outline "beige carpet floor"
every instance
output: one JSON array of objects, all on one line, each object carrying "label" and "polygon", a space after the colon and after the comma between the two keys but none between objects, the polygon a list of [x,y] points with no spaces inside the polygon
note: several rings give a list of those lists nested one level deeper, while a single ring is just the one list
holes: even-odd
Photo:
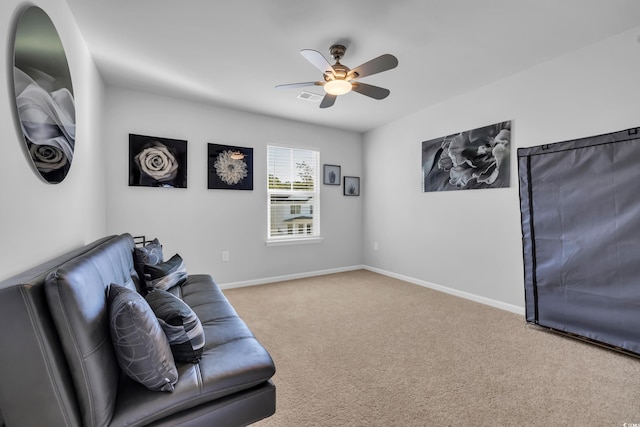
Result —
[{"label": "beige carpet floor", "polygon": [[271,354],[276,364],[277,410],[275,415],[254,425],[261,427],[354,426],[617,426],[640,422],[640,359],[552,333],[527,324],[521,316],[363,270],[244,288],[228,289],[225,293],[240,315]]}]

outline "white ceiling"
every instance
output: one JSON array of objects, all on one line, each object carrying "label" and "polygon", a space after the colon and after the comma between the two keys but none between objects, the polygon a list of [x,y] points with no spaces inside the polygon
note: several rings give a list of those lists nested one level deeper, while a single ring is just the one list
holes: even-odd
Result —
[{"label": "white ceiling", "polygon": [[[108,84],[127,87],[296,120],[363,132],[447,99],[490,83],[640,25],[640,0],[324,0],[320,1],[296,0],[66,0],[103,77]],[[392,94],[381,102],[355,93],[339,96],[334,107],[319,110],[319,104],[296,98],[303,89],[275,90],[277,84],[321,80],[321,73],[299,54],[300,49],[316,49],[332,61],[327,49],[337,42],[347,45],[347,52],[341,62],[351,68],[387,52],[398,57],[399,66],[392,70],[363,78],[362,82],[389,88]],[[304,89],[323,95],[322,87],[311,87]]]}]

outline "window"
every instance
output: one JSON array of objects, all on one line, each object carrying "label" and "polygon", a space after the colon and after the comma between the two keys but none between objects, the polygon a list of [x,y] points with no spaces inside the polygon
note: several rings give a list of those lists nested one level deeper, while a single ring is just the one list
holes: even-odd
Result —
[{"label": "window", "polygon": [[301,239],[316,238],[320,236],[319,211],[319,152],[311,150],[272,146],[267,147],[268,168],[268,240],[273,241],[283,241]]}]

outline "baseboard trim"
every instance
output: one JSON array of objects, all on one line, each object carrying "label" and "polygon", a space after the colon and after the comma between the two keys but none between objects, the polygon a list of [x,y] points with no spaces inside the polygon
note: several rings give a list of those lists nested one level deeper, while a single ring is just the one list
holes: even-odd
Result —
[{"label": "baseboard trim", "polygon": [[286,275],[278,276],[274,276],[266,278],[244,281],[234,282],[219,284],[219,286],[222,290],[267,284],[285,281],[305,278],[325,275],[344,272],[365,269],[367,268],[363,265],[351,266],[308,272]]},{"label": "baseboard trim", "polygon": [[524,316],[525,314],[525,309],[521,307],[470,293],[439,285],[429,282],[411,277],[368,266],[364,266],[363,268],[369,271],[411,283],[431,289],[480,303],[517,314]]},{"label": "baseboard trim", "polygon": [[525,312],[524,307],[517,306],[474,294],[458,290],[419,279],[364,265],[354,265],[345,267],[323,270],[271,277],[252,280],[219,284],[221,290],[268,284],[285,281],[332,274],[363,269],[386,276],[455,296],[490,306],[524,316]]}]

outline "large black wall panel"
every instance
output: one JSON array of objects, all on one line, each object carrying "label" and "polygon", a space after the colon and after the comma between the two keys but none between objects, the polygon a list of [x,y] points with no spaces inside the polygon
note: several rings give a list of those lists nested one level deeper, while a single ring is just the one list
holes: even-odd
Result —
[{"label": "large black wall panel", "polygon": [[518,149],[518,158],[525,281],[526,321],[585,338],[640,355],[640,127],[613,133],[534,147]]}]

